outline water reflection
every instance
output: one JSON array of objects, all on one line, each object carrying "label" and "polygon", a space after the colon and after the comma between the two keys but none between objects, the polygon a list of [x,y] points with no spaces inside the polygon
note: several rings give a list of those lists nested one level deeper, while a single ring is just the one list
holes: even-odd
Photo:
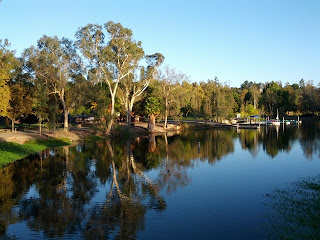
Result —
[{"label": "water reflection", "polygon": [[[37,238],[65,238],[106,239],[110,238],[129,239],[134,239],[139,231],[145,229],[147,211],[153,211],[159,214],[167,209],[166,197],[178,190],[189,185],[192,181],[189,169],[195,168],[198,161],[213,165],[230,155],[236,152],[236,144],[238,140],[242,149],[249,152],[255,158],[261,150],[274,159],[281,152],[290,152],[296,144],[300,144],[305,156],[311,159],[319,153],[320,134],[318,125],[277,128],[273,127],[263,128],[259,131],[249,130],[236,131],[232,130],[186,131],[178,135],[169,136],[165,135],[158,136],[152,135],[125,142],[109,140],[92,143],[85,143],[72,147],[64,147],[46,151],[14,163],[0,169],[0,238],[14,238],[16,233],[9,229],[17,223],[23,223],[30,232],[39,234]],[[279,199],[280,192],[273,196]],[[289,198],[285,193],[283,199]]]},{"label": "water reflection", "polygon": [[300,136],[299,141],[306,157],[311,158],[315,155],[320,153],[320,129],[319,124],[307,124],[309,125],[304,125],[301,127],[299,132]]},{"label": "water reflection", "polygon": [[291,184],[288,187],[274,190],[275,191],[266,196],[266,205],[272,210],[266,217],[267,220],[264,226],[264,229],[269,239],[320,239],[320,227],[319,223],[320,219],[320,175],[313,178],[309,178],[298,181]]}]

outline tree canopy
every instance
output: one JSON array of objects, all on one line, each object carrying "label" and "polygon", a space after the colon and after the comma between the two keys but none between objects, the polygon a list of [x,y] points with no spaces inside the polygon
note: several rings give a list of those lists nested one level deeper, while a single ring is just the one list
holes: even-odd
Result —
[{"label": "tree canopy", "polygon": [[313,114],[318,115],[320,110],[320,89],[311,81],[300,80],[293,84],[271,81],[266,83],[254,82],[247,80],[243,82],[239,88],[231,87],[219,80],[216,76],[205,81],[191,82],[189,77],[178,71],[172,66],[161,67],[165,57],[160,53],[146,54],[142,46],[142,42],[134,39],[132,30],[123,26],[119,23],[110,21],[102,25],[92,23],[79,28],[75,35],[75,41],[55,36],[43,36],[38,40],[37,45],[26,48],[20,57],[16,57],[7,40],[0,40],[0,115],[11,119],[13,123],[31,114],[36,115],[40,122],[44,120],[55,124],[63,119],[64,131],[68,130],[69,119],[70,115],[93,116],[99,124],[105,128],[105,133],[109,134],[116,120],[125,119],[129,127],[133,114],[148,115],[153,122],[158,118],[163,119],[166,127],[168,118],[189,118],[220,122],[229,121],[237,116],[246,117],[253,115],[275,116],[277,110],[282,116],[290,114]]}]

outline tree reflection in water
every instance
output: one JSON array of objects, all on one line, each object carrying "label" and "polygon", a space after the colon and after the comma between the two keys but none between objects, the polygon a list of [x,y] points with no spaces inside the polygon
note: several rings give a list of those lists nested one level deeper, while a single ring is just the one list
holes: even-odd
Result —
[{"label": "tree reflection in water", "polygon": [[[295,143],[300,143],[305,155],[311,157],[319,152],[319,129],[315,124],[315,128],[293,127],[287,127],[278,129],[274,127],[263,128],[259,131],[245,130],[236,131],[232,130],[186,131],[178,135],[169,136],[165,135],[157,136],[153,135],[143,138],[138,138],[125,142],[111,140],[80,144],[74,147],[66,147],[44,151],[38,156],[33,156],[1,168],[0,173],[0,237],[5,238],[14,237],[8,235],[7,230],[9,225],[23,221],[31,232],[40,232],[46,238],[74,237],[78,238],[97,239],[115,238],[124,239],[134,239],[137,233],[145,228],[145,216],[148,211],[162,212],[167,208],[164,195],[169,194],[191,183],[191,178],[188,174],[188,169],[195,167],[199,161],[214,164],[235,151],[235,140],[239,139],[241,148],[248,151],[255,157],[262,148],[270,157],[276,157],[280,151],[290,151]],[[274,202],[275,209],[280,209],[283,215],[290,213],[289,207],[295,207],[294,212],[300,213],[298,209],[307,208],[286,191],[277,191],[270,197],[278,201]],[[304,187],[300,192],[304,194],[314,191],[318,194],[317,190],[305,188],[316,185],[304,185],[300,183],[295,186]],[[311,206],[315,206],[312,211],[317,212],[316,201],[311,202]],[[286,199],[290,200],[287,209],[285,203]],[[311,232],[319,231],[311,227]],[[308,213],[308,208],[303,211]]]},{"label": "tree reflection in water", "polygon": [[264,227],[268,235],[269,239],[299,239],[303,240],[310,239],[320,239],[320,174],[316,177],[302,180],[292,183],[289,187],[281,189],[277,189],[272,193],[266,197],[267,199],[266,205],[272,210],[267,217],[268,221]]},{"label": "tree reflection in water", "polygon": [[315,155],[319,154],[320,146],[320,127],[316,124],[311,124],[309,125],[303,125],[298,128],[297,126],[266,126],[260,129],[260,131],[252,130],[242,130],[238,131],[238,136],[241,143],[242,149],[248,150],[252,155],[253,157],[257,156],[261,146],[262,148],[270,157],[275,158],[281,151],[290,152],[293,146],[298,141],[306,157],[311,159]]},{"label": "tree reflection in water", "polygon": [[302,125],[300,129],[299,130],[299,141],[304,151],[305,156],[310,159],[313,155],[318,154],[320,153],[320,131],[319,122],[316,126],[316,124]]},{"label": "tree reflection in water", "polygon": [[[136,163],[132,151],[133,146],[128,142],[126,145],[126,150],[120,159],[116,159],[113,148],[111,145],[110,141],[105,141],[111,157],[112,177],[110,189],[105,202],[101,207],[96,207],[92,213],[90,218],[86,226],[84,233],[87,239],[104,239],[108,238],[110,234],[119,239],[130,239],[135,238],[136,233],[140,230],[144,228],[144,217],[147,210],[152,208],[160,211],[166,209],[166,204],[164,200],[159,194],[159,190],[156,184],[152,183],[145,173],[143,171],[143,165]],[[155,150],[154,147],[155,143],[152,142],[152,149]],[[117,168],[115,162],[117,162],[118,166]]]},{"label": "tree reflection in water", "polygon": [[91,168],[83,165],[80,158],[73,161],[70,159],[68,147],[64,147],[62,152],[56,156],[49,158],[42,167],[34,182],[40,198],[22,198],[20,202],[20,210],[19,212],[20,218],[26,221],[29,228],[34,231],[38,231],[42,230],[45,236],[50,238],[57,237],[62,237],[65,233],[72,234],[81,228],[81,219],[85,218],[84,204],[88,202],[92,197],[96,189],[95,176]]}]

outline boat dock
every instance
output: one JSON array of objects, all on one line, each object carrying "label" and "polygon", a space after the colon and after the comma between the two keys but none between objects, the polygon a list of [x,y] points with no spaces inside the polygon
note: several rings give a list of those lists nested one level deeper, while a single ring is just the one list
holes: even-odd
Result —
[{"label": "boat dock", "polygon": [[238,129],[260,129],[260,124],[250,124],[242,123],[244,124],[239,123],[241,124],[233,124],[232,126]]}]

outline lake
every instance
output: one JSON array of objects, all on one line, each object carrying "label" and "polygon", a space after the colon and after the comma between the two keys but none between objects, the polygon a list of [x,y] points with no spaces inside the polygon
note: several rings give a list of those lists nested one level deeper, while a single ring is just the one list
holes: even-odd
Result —
[{"label": "lake", "polygon": [[258,130],[236,129],[194,131],[190,130],[175,134],[142,137],[130,140],[106,140],[95,142],[86,142],[71,146],[47,150],[0,168],[0,239],[238,239],[320,239],[320,128],[318,124],[303,124],[299,126],[267,126]]}]

